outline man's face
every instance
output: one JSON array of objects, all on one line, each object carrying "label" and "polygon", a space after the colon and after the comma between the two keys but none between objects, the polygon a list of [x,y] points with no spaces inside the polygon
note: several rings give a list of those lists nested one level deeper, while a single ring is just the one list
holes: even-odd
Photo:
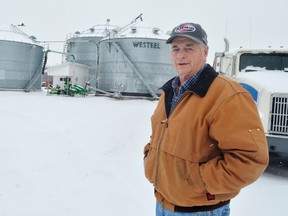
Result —
[{"label": "man's face", "polygon": [[179,36],[174,39],[171,44],[172,61],[176,70],[179,75],[180,81],[182,83],[190,78],[194,75],[206,64],[206,60],[208,52],[208,46],[203,45],[205,44],[200,44],[188,38]]}]

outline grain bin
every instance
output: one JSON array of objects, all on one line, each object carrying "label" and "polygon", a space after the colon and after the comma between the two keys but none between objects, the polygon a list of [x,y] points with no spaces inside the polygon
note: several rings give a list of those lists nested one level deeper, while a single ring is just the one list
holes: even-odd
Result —
[{"label": "grain bin", "polygon": [[26,35],[26,34],[14,25],[0,25],[0,89],[15,90],[32,90],[41,89],[41,78],[43,55],[43,47],[38,44],[35,40],[35,37]]},{"label": "grain bin", "polygon": [[101,25],[96,25],[88,29],[81,32],[75,32],[72,36],[68,38],[66,42],[67,52],[71,57],[72,54],[75,58],[75,62],[83,64],[90,66],[89,73],[89,80],[91,87],[96,87],[96,71],[98,59],[97,59],[99,55],[97,53],[99,52],[98,47],[98,42],[103,38],[111,34],[114,29],[119,28],[116,26],[110,25],[110,20],[108,19],[106,24]]},{"label": "grain bin", "polygon": [[99,44],[100,49],[99,66],[99,89],[110,92],[119,92],[123,95],[133,95],[157,97],[160,93],[159,89],[165,82],[176,74],[171,61],[170,50],[170,46],[165,43],[168,35],[163,33],[159,28],[152,26],[140,20],[135,20],[135,21],[124,27],[117,32],[117,34],[102,39]]}]

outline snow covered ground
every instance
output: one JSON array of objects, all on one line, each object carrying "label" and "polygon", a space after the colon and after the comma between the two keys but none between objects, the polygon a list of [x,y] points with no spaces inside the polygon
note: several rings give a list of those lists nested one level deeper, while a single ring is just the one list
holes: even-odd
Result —
[{"label": "snow covered ground", "polygon": [[[87,216],[98,215],[113,216],[117,215],[134,216],[153,216],[155,203],[152,186],[147,182],[144,176],[142,160],[143,147],[149,139],[150,133],[150,117],[158,101],[138,100],[117,100],[112,98],[91,96],[85,97],[47,96],[45,92],[6,92],[0,91],[0,98],[0,211],[0,216]],[[288,178],[266,172],[258,181],[244,189],[231,203],[231,216],[255,215],[268,216],[272,215],[283,216],[288,215],[286,196],[288,189]]]}]

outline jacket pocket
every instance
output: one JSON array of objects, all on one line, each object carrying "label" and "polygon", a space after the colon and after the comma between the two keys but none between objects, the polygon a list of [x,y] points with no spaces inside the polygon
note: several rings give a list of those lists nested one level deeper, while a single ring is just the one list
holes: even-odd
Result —
[{"label": "jacket pocket", "polygon": [[148,156],[150,148],[150,143],[149,143],[145,145],[143,153],[144,153],[144,159]]},{"label": "jacket pocket", "polygon": [[165,161],[165,165],[163,162],[160,165],[158,177],[157,182],[157,190],[169,201],[177,205],[182,206],[191,206],[195,205],[195,201],[200,198],[204,197],[207,192],[205,185],[201,177],[200,172],[200,164],[187,161],[180,158],[170,158],[172,156],[166,155],[170,159]]},{"label": "jacket pocket", "polygon": [[154,181],[155,176],[156,160],[156,150],[153,148],[152,148],[150,144],[147,144],[144,148],[144,167],[145,175],[149,182],[153,183]]}]

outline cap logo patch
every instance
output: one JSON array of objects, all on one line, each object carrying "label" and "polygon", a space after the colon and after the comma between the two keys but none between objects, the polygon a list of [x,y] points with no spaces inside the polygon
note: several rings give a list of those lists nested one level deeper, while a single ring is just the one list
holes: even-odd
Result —
[{"label": "cap logo patch", "polygon": [[197,29],[195,27],[190,24],[183,24],[179,26],[175,29],[175,33],[180,33],[189,32],[193,32]]}]

